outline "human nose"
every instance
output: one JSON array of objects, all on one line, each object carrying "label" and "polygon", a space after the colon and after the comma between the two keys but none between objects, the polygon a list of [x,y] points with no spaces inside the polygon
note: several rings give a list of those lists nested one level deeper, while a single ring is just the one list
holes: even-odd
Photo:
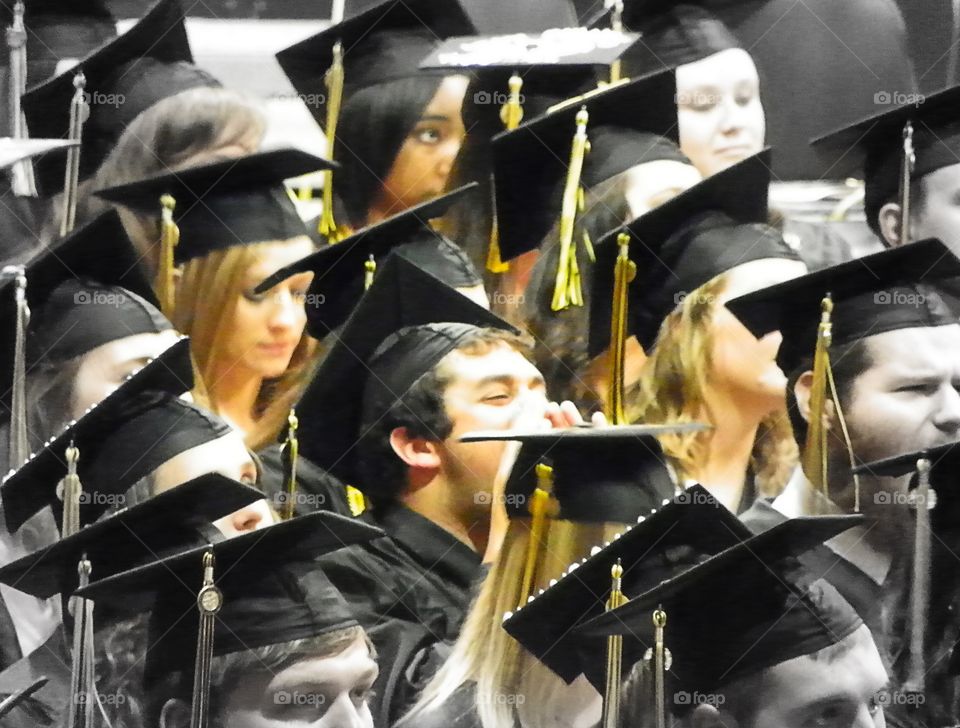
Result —
[{"label": "human nose", "polygon": [[271,313],[270,322],[271,327],[276,328],[295,328],[301,321],[305,321],[305,315],[303,307],[289,291],[284,290],[278,293]]},{"label": "human nose", "polygon": [[350,698],[349,694],[343,693],[337,697],[325,714],[320,724],[326,728],[372,728],[372,719],[366,719],[369,714],[364,708],[365,701],[359,706]]},{"label": "human nose", "polygon": [[215,524],[226,536],[231,537],[256,530],[270,524],[271,519],[266,501],[262,500],[238,510],[218,520]]},{"label": "human nose", "polygon": [[956,435],[960,430],[960,393],[955,386],[950,385],[946,387],[936,412],[934,422],[937,428],[952,435]]}]

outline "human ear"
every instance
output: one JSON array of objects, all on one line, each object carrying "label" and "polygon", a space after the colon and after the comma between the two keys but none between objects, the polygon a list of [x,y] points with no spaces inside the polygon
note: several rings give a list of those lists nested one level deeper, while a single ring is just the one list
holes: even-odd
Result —
[{"label": "human ear", "polygon": [[[812,371],[808,370],[801,375],[797,380],[794,386],[794,394],[798,410],[803,419],[809,423],[811,415],[810,406],[814,376]],[[831,399],[826,398],[824,403],[823,422],[823,427],[829,430],[832,420],[834,412],[834,404]]]},{"label": "human ear", "polygon": [[882,206],[878,214],[878,223],[882,238],[890,247],[898,247],[901,243],[901,209],[899,204],[890,202]]},{"label": "human ear", "polygon": [[191,712],[190,707],[184,701],[177,699],[168,699],[162,708],[159,720],[159,728],[189,728],[191,717]]},{"label": "human ear", "polygon": [[437,468],[441,465],[437,443],[425,438],[411,436],[406,427],[398,427],[390,432],[390,444],[393,450],[402,461],[412,468],[427,469]]},{"label": "human ear", "polygon": [[707,704],[701,704],[696,706],[689,716],[686,722],[690,728],[739,728],[736,722],[730,715],[721,715],[717,707]]}]

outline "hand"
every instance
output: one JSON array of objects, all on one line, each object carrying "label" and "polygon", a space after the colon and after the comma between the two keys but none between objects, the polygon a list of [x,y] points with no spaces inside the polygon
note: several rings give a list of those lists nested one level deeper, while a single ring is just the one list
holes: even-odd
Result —
[{"label": "hand", "polygon": [[[550,423],[552,429],[573,427],[584,424],[586,421],[573,402],[565,401],[559,404],[555,402],[548,403],[544,418]],[[600,411],[593,413],[590,421],[592,426],[607,426],[606,416]]]}]

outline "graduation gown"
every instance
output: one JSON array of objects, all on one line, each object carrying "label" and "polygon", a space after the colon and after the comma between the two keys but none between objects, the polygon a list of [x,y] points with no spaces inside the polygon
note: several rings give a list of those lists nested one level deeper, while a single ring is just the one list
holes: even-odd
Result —
[{"label": "graduation gown", "polygon": [[[345,487],[338,479],[302,456],[297,461],[297,478],[298,492],[303,496],[295,499],[295,514],[299,516],[319,511],[329,511],[348,516],[352,515],[348,504]],[[258,452],[262,467],[259,486],[273,505],[281,502],[279,494],[283,491],[283,463],[279,445],[274,445]]]},{"label": "graduation gown", "polygon": [[473,587],[481,576],[481,559],[478,554],[434,523],[398,503],[362,517],[386,531],[387,537],[359,546],[348,547],[318,559],[324,572],[349,602],[357,619],[367,631],[377,650],[380,670],[371,707],[376,726],[392,726],[412,704],[418,693],[447,657],[450,646],[457,637],[473,594]]}]

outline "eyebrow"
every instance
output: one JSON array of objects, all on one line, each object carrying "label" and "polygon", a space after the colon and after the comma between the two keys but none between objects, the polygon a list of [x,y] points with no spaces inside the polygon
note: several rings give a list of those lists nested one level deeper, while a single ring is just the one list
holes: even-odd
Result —
[{"label": "eyebrow", "polygon": [[[491,384],[511,384],[522,379],[514,375],[506,374],[497,374],[484,377],[476,382],[476,387],[482,387]],[[537,376],[531,377],[528,381],[540,384],[545,384],[545,380],[542,374],[538,374]]]},{"label": "eyebrow", "polygon": [[425,115],[421,117],[418,123],[428,121],[450,121],[451,116],[445,115],[434,114],[430,115]]}]

